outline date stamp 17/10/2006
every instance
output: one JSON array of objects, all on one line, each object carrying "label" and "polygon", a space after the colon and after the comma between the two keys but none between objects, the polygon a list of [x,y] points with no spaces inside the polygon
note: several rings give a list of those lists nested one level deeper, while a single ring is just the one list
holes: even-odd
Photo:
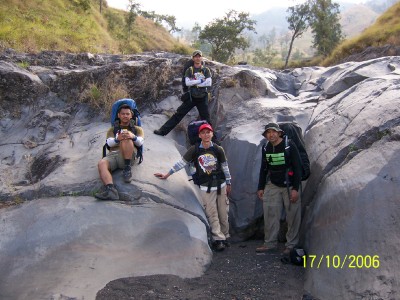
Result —
[{"label": "date stamp 17/10/2006", "polygon": [[350,254],[352,255],[339,256],[341,255],[303,255],[303,268],[328,268],[341,269],[345,268],[354,269],[367,269],[372,268],[376,269],[380,267],[380,261],[378,255],[356,255]]}]

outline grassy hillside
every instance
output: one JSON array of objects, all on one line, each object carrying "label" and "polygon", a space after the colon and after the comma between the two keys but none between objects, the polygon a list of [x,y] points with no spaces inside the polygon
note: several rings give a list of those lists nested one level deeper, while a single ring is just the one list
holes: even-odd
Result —
[{"label": "grassy hillside", "polygon": [[344,58],[352,54],[361,52],[366,48],[371,46],[374,47],[380,47],[388,44],[400,46],[400,2],[395,4],[380,16],[373,25],[364,30],[364,32],[360,35],[344,42],[335,49],[331,55],[322,62],[323,65],[331,65],[340,61]]},{"label": "grassy hillside", "polygon": [[366,28],[372,25],[376,20],[379,15],[366,5],[360,4],[355,4],[342,11],[340,17],[340,23],[342,26],[344,35],[348,38],[352,37],[357,36]]},{"label": "grassy hillside", "polygon": [[23,52],[38,52],[44,50],[58,50],[70,52],[115,53],[136,53],[149,50],[161,50],[180,53],[188,53],[189,49],[171,36],[165,28],[139,16],[136,20],[133,28],[129,32],[126,26],[125,17],[127,12],[111,8],[104,5],[100,15],[98,0],[0,0],[0,49],[11,48]]}]

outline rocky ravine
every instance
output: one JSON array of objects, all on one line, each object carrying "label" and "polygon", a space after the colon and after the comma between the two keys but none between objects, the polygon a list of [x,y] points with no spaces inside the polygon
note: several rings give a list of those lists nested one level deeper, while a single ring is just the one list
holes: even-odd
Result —
[{"label": "rocky ravine", "polygon": [[[0,298],[23,299],[27,297],[50,299],[53,295],[62,294],[71,297],[93,299],[97,291],[116,278],[158,274],[170,274],[188,278],[201,276],[213,257],[208,244],[208,224],[198,201],[197,192],[183,171],[162,182],[152,176],[155,171],[166,170],[180,157],[185,145],[185,125],[197,116],[195,110],[167,137],[154,136],[151,132],[165,121],[171,110],[179,105],[180,69],[187,58],[175,54],[160,53],[126,56],[57,53],[47,52],[37,55],[19,54],[9,50],[0,55],[1,171],[1,201],[24,202],[18,205],[1,210],[0,241]],[[398,222],[400,211],[398,205],[400,156],[399,113],[400,57],[392,56],[361,62],[349,62],[328,68],[305,68],[284,72],[248,67],[231,67],[208,61],[207,65],[213,70],[213,99],[210,105],[214,125],[221,137],[230,163],[233,181],[230,217],[234,240],[245,240],[260,233],[259,221],[263,210],[255,195],[260,159],[262,125],[270,121],[295,120],[305,129],[308,151],[311,159],[312,175],[304,187],[302,242],[309,254],[316,257],[315,264],[307,265],[304,289],[313,296],[323,299],[395,299],[399,297],[399,260],[395,254],[399,251]],[[108,87],[114,91],[121,88],[139,103],[146,135],[144,163],[135,167],[133,183],[127,185],[122,183],[117,172],[114,177],[126,201],[111,203],[99,203],[91,196],[100,186],[96,168],[108,123],[106,113],[88,107],[87,92],[94,87],[105,93]],[[21,62],[29,67],[20,68]]]}]

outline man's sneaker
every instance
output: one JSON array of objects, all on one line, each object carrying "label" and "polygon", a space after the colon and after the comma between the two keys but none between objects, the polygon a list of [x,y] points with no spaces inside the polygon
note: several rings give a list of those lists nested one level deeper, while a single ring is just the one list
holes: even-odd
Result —
[{"label": "man's sneaker", "polygon": [[163,130],[158,129],[154,130],[154,134],[162,136],[163,136],[167,135],[162,131]]},{"label": "man's sneaker", "polygon": [[95,194],[95,197],[101,200],[119,200],[119,196],[118,192],[115,187],[111,187],[107,186],[102,190]]},{"label": "man's sneaker", "polygon": [[219,240],[217,242],[216,240],[214,247],[216,251],[223,251],[225,248],[225,246],[224,241],[220,240]]},{"label": "man's sneaker", "polygon": [[287,247],[283,250],[282,254],[287,255],[289,255],[293,248],[291,247]]},{"label": "man's sneaker", "polygon": [[123,171],[123,178],[126,183],[129,183],[131,180],[132,175],[131,170],[131,166],[125,166],[124,170]]},{"label": "man's sneaker", "polygon": [[256,252],[258,253],[262,253],[267,252],[271,250],[275,250],[275,247],[271,247],[265,244],[262,245],[256,248]]}]

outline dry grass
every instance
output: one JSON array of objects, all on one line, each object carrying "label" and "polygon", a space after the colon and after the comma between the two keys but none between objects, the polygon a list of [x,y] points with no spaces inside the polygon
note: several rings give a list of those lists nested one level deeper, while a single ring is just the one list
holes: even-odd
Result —
[{"label": "dry grass", "polygon": [[[137,53],[150,50],[165,51],[181,53],[189,53],[189,49],[180,43],[161,26],[141,17],[137,18],[131,35],[129,37],[125,24],[126,11],[105,7],[100,15],[98,1],[92,0],[88,9],[83,8],[79,1],[63,0],[0,0],[0,48],[11,48],[23,52],[39,52],[45,50],[57,50],[76,53],[80,52],[103,53]],[[116,22],[111,26],[109,18],[110,14]]]},{"label": "dry grass", "polygon": [[80,96],[80,101],[87,104],[95,110],[104,112],[105,116],[109,116],[111,112],[111,106],[116,100],[124,98],[128,98],[129,94],[125,85],[119,82],[111,77],[108,77],[103,84],[95,83],[90,83],[84,91]]}]

